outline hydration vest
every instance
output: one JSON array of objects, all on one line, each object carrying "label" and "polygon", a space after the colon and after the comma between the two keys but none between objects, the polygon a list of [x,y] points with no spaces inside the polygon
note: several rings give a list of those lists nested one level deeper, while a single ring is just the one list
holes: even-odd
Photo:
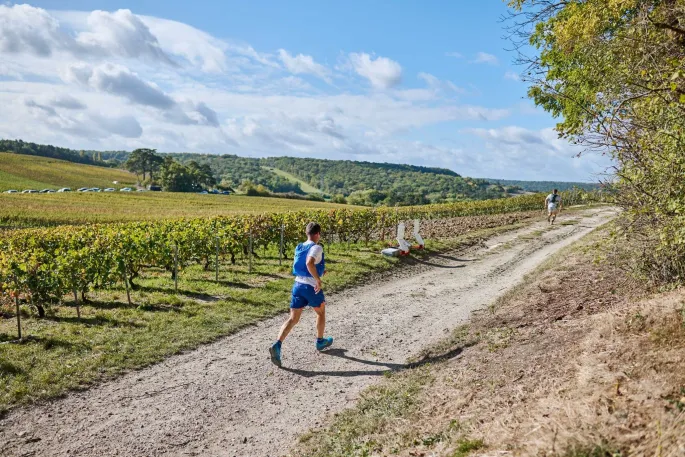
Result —
[{"label": "hydration vest", "polygon": [[[311,243],[299,243],[295,249],[293,268],[293,275],[305,277],[313,277],[308,270],[306,265],[309,249],[315,245]],[[322,251],[322,259],[320,263],[315,265],[319,278],[323,275],[325,268],[325,259]]]},{"label": "hydration vest", "polygon": [[556,204],[558,201],[560,197],[558,194],[552,194],[551,203]]}]

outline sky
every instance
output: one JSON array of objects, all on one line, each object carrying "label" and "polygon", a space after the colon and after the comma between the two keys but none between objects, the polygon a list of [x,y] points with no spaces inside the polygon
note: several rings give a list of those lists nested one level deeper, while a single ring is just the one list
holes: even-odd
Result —
[{"label": "sky", "polygon": [[553,129],[557,121],[526,98],[526,91],[501,19],[507,12],[504,0],[454,1],[278,1],[44,0],[25,4],[0,2],[0,133],[0,137],[80,149],[121,150],[149,147],[162,152],[198,152],[256,157],[283,156],[360,160],[446,167],[466,176],[526,180],[597,181],[610,162],[598,154],[575,155],[582,151],[559,137]]}]

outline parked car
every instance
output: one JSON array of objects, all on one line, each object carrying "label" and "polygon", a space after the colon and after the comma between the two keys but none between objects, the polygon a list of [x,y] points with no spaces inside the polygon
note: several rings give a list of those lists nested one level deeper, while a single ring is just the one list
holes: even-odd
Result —
[{"label": "parked car", "polygon": [[41,193],[52,193],[55,191],[51,189],[44,189],[38,192]]},{"label": "parked car", "polygon": [[211,194],[219,194],[220,192],[218,190],[215,189],[207,191]]},{"label": "parked car", "polygon": [[129,187],[124,187],[126,188],[122,188],[118,191],[123,192],[130,192],[133,190]]},{"label": "parked car", "polygon": [[8,190],[3,193],[11,194],[14,193],[18,193],[18,191],[16,190]]},{"label": "parked car", "polygon": [[92,188],[88,189],[88,192],[101,192],[101,189],[99,188]]},{"label": "parked car", "polygon": [[27,194],[38,193],[38,191],[36,190],[28,189],[23,191],[22,190],[22,194]]},{"label": "parked car", "polygon": [[208,194],[210,193],[206,190],[204,190],[197,193],[201,194]]},{"label": "parked car", "polygon": [[71,192],[71,188],[62,188],[56,191],[59,193],[68,192]]},{"label": "parked car", "polygon": [[162,187],[157,185],[149,185],[148,188],[148,190],[153,191],[162,191]]},{"label": "parked car", "polygon": [[230,195],[230,192],[225,190],[220,192],[222,193],[220,194],[225,195]]},{"label": "parked car", "polygon": [[89,188],[85,187],[83,187],[76,190],[79,192],[85,192],[89,190]]},{"label": "parked car", "polygon": [[144,192],[147,190],[143,189],[137,189],[137,192]]},{"label": "parked car", "polygon": [[117,190],[114,188],[106,188],[105,187],[104,192],[114,192]]}]

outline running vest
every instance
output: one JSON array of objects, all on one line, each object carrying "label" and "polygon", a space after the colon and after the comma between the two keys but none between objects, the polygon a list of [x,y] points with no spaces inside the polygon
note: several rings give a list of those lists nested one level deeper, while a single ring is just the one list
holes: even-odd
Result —
[{"label": "running vest", "polygon": [[550,203],[555,204],[558,202],[560,197],[559,194],[551,194],[551,196]]},{"label": "running vest", "polygon": [[[310,248],[314,246],[314,244],[307,243],[299,243],[295,249],[293,268],[293,275],[305,277],[313,277],[308,270],[306,265],[308,252]],[[322,250],[322,259],[319,264],[315,265],[317,272],[320,278],[325,270],[325,258]]]}]

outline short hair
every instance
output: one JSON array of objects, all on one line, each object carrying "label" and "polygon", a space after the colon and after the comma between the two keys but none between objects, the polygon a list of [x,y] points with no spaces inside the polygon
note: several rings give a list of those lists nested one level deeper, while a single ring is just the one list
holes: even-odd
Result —
[{"label": "short hair", "polygon": [[321,225],[315,222],[311,222],[307,224],[306,229],[306,234],[310,236],[312,235],[319,234],[321,231]]},{"label": "short hair", "polygon": [[554,189],[553,192],[554,193],[558,193],[558,189]]}]

